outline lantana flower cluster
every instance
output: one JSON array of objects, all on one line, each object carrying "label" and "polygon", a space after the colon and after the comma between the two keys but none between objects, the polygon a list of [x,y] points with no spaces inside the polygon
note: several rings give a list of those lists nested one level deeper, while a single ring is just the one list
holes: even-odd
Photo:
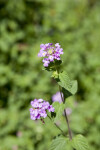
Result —
[{"label": "lantana flower cluster", "polygon": [[55,60],[61,60],[61,59],[60,55],[63,54],[63,50],[59,44],[60,43],[56,43],[54,47],[52,43],[47,43],[45,44],[41,44],[40,47],[41,48],[39,54],[38,52],[38,57],[44,57],[43,61],[44,65],[43,63],[44,67],[48,67],[51,61],[52,62]]},{"label": "lantana flower cluster", "polygon": [[31,104],[33,108],[30,108],[30,115],[32,120],[42,119],[47,117],[47,110],[50,112],[54,112],[54,110],[53,106],[49,104],[50,103],[42,99],[33,99],[35,100],[31,101]]}]

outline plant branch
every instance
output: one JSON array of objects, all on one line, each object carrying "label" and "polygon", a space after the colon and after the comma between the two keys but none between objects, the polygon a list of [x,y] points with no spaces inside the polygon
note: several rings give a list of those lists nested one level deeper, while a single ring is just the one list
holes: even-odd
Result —
[{"label": "plant branch", "polygon": [[[64,113],[66,120],[68,128],[69,138],[71,141],[72,139],[72,133],[70,128],[69,123],[68,117],[65,109],[64,108]],[[62,94],[62,90],[60,86],[59,85],[59,89],[61,97],[63,103],[65,103],[64,98],[64,96]]]},{"label": "plant branch", "polygon": [[70,140],[72,140],[72,133],[70,128],[69,123],[68,117],[65,109],[64,108],[64,112],[66,120],[68,127],[68,131]]},{"label": "plant branch", "polygon": [[[68,128],[69,138],[71,141],[72,139],[72,133],[70,128],[69,123],[68,117],[65,109],[64,108],[64,113],[66,120]],[[62,102],[65,103],[64,96],[62,94],[62,88],[59,84],[59,89],[61,97]],[[55,68],[58,74],[59,74],[59,71],[56,67],[55,65]]]}]

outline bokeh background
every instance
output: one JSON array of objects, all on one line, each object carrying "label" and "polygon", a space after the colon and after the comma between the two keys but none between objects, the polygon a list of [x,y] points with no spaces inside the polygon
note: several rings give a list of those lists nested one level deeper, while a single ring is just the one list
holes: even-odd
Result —
[{"label": "bokeh background", "polygon": [[[59,134],[59,131],[50,122],[44,124],[30,120],[29,110],[30,106],[30,101],[35,98],[43,98],[52,103],[51,97],[58,91],[58,87],[52,78],[50,78],[51,74],[42,70],[42,59],[37,57],[37,55],[40,49],[40,44],[49,42],[56,43],[56,42],[60,43],[64,50],[64,54],[62,57],[63,63],[62,68],[68,72],[72,78],[78,80],[78,93],[73,97],[68,98],[68,106],[73,110],[69,117],[73,135],[80,133],[84,135],[88,139],[91,149],[92,150],[99,150],[100,146],[100,75],[100,0],[0,0],[0,150],[48,150],[51,142],[55,135]],[[60,121],[59,123],[62,129],[67,132],[66,124],[62,120],[62,125]]]}]

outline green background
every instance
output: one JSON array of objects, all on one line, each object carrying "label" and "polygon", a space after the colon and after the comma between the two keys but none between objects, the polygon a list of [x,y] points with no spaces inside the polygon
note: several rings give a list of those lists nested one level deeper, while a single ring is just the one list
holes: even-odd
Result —
[{"label": "green background", "polygon": [[[51,98],[58,90],[56,83],[51,77],[50,79],[51,74],[42,70],[42,66],[43,66],[41,58],[38,58],[37,55],[40,49],[40,44],[50,42],[55,43],[59,42],[64,50],[62,70],[66,70],[72,78],[78,80],[78,93],[73,97],[68,98],[67,103],[68,107],[72,108],[72,113],[69,117],[71,128],[74,136],[79,133],[84,135],[88,139],[91,149],[92,150],[99,150],[100,146],[100,72],[100,0],[0,0],[0,150],[48,150],[52,140],[56,135],[60,133],[48,120],[45,124],[33,121],[30,118],[29,110],[30,106],[30,101],[35,98],[42,98],[51,102]],[[59,123],[62,129],[67,133],[67,126],[62,116],[62,119]]]}]

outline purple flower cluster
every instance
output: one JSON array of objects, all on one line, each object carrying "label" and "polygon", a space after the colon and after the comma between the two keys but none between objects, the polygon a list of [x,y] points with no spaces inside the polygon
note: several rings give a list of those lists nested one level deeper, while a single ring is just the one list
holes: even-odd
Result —
[{"label": "purple flower cluster", "polygon": [[62,98],[63,97],[63,93],[61,93],[60,95],[60,92],[58,92],[52,96],[52,101],[55,102],[55,101],[61,103],[62,101],[61,94],[62,94]]},{"label": "purple flower cluster", "polygon": [[50,112],[54,112],[54,107],[53,109],[52,105],[48,104],[50,103],[45,101],[46,100],[40,99],[33,99],[35,100],[31,101],[31,104],[33,108],[30,108],[30,115],[32,120],[42,119],[43,118],[47,117],[47,110]]},{"label": "purple flower cluster", "polygon": [[52,62],[55,60],[60,60],[60,58],[61,60],[60,55],[63,54],[63,50],[60,46],[59,43],[56,43],[54,47],[52,43],[47,43],[45,44],[41,44],[40,47],[41,48],[39,54],[38,52],[38,57],[45,57],[43,60],[44,65],[43,63],[44,67],[48,67],[51,61]]}]

